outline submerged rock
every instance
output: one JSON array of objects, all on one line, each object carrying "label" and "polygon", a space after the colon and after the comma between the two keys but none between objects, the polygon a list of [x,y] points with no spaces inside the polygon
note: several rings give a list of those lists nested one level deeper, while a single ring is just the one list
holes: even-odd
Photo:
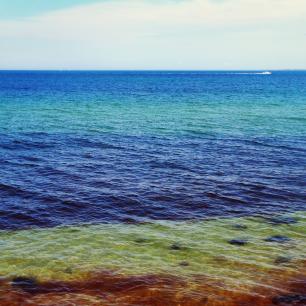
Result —
[{"label": "submerged rock", "polygon": [[272,300],[273,304],[278,305],[306,305],[306,295],[302,294],[291,294],[289,295],[285,295],[274,297]]},{"label": "submerged rock", "polygon": [[242,246],[246,245],[248,242],[246,239],[231,239],[233,240],[229,240],[228,243],[233,245]]},{"label": "submerged rock", "polygon": [[283,243],[290,241],[291,239],[288,237],[280,235],[275,235],[270,237],[269,237],[263,240],[267,242]]},{"label": "submerged rock", "polygon": [[218,256],[213,257],[213,260],[216,262],[223,264],[226,262],[228,262],[228,258],[226,256],[222,255],[218,255]]},{"label": "submerged rock", "polygon": [[171,250],[181,250],[184,248],[178,243],[173,243],[170,247]]},{"label": "submerged rock", "polygon": [[139,243],[140,244],[148,242],[148,239],[142,238],[137,238],[135,241],[135,243]]},{"label": "submerged rock", "polygon": [[268,222],[273,224],[274,225],[290,224],[294,224],[298,222],[297,221],[295,218],[287,216],[277,216],[275,217],[267,218]]},{"label": "submerged rock", "polygon": [[233,228],[239,230],[244,230],[248,228],[246,225],[242,224],[236,224],[232,225]]},{"label": "submerged rock", "polygon": [[68,268],[70,267],[67,268],[63,271],[68,274],[72,274],[73,270],[72,272],[72,268]]},{"label": "submerged rock", "polygon": [[290,262],[292,258],[290,257],[283,256],[279,256],[275,259],[274,263],[277,264],[281,264],[288,263]]},{"label": "submerged rock", "polygon": [[26,292],[31,292],[36,291],[34,290],[38,288],[38,283],[36,279],[31,277],[24,277],[22,276],[13,278],[11,283],[12,287],[16,288],[21,289]]}]

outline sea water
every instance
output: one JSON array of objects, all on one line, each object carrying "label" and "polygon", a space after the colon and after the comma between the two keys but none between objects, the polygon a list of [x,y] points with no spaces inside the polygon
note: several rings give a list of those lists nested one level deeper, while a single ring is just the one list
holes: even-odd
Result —
[{"label": "sea water", "polygon": [[[306,217],[305,213],[306,151],[306,72],[273,71],[271,75],[254,72],[220,71],[213,72],[189,71],[70,71],[2,71],[0,77],[0,275],[3,279],[3,299],[17,300],[17,295],[30,303],[46,303],[45,296],[54,303],[60,299],[80,305],[136,305],[136,300],[147,305],[233,305],[246,293],[248,299],[263,298],[252,303],[278,302],[285,293],[303,298],[289,287],[289,283],[305,275]],[[115,285],[105,289],[99,286],[89,293],[83,287],[97,277]],[[132,288],[113,291],[131,277],[143,285],[141,294]],[[165,286],[164,279],[172,279]],[[155,296],[150,290],[156,287]]]}]

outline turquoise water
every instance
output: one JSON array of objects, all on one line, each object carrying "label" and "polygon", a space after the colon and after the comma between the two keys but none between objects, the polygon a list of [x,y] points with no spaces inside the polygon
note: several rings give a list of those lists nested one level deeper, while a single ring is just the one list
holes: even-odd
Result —
[{"label": "turquoise water", "polygon": [[90,133],[112,133],[128,135],[173,135],[190,136],[194,135],[243,136],[257,137],[262,136],[304,136],[306,112],[305,105],[305,73],[276,72],[272,75],[246,75],[242,74],[186,72],[177,73],[129,72],[115,72],[111,73],[87,72],[80,73],[76,72],[34,72],[30,73],[20,72],[1,72],[1,114],[0,129],[4,132]]}]

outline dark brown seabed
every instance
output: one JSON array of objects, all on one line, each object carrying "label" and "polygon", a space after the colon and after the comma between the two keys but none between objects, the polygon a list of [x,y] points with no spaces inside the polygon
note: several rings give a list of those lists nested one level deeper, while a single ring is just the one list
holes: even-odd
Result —
[{"label": "dark brown seabed", "polygon": [[223,285],[222,279],[218,280],[197,276],[190,282],[178,277],[163,275],[126,276],[107,271],[97,273],[90,275],[84,279],[66,282],[38,282],[34,279],[26,278],[2,279],[0,285],[0,306],[13,306],[46,305],[50,306],[83,305],[89,306],[94,305],[141,305],[156,306],[175,305],[198,306],[202,305],[213,306],[248,306],[257,305],[261,306],[272,305],[306,305],[306,261],[302,261],[299,271],[283,272],[279,269],[271,270],[269,274],[259,275],[260,285],[251,287],[247,285],[240,290]]}]

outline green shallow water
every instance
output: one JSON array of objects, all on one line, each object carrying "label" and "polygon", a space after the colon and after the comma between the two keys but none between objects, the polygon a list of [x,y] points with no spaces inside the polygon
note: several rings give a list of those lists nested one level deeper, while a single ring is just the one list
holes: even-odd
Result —
[{"label": "green shallow water", "polygon": [[[105,224],[16,231],[0,231],[0,273],[1,277],[26,276],[35,277],[40,280],[71,280],[84,277],[86,274],[97,271],[110,270],[129,275],[135,275],[164,273],[188,278],[197,275],[203,275],[235,282],[258,282],[261,273],[267,272],[272,269],[280,269],[294,270],[298,269],[298,262],[305,259],[306,239],[306,212],[298,212],[289,216],[296,218],[297,222],[293,224],[274,225],[259,217],[230,218],[191,222],[178,222],[162,221],[144,224]],[[280,243],[263,240],[273,235],[281,235],[290,238],[288,242]],[[245,246],[230,245],[228,240],[246,238],[248,242]],[[292,259],[287,263],[275,263],[275,259],[280,256]],[[248,227],[244,229],[235,228],[237,224]]]}]

